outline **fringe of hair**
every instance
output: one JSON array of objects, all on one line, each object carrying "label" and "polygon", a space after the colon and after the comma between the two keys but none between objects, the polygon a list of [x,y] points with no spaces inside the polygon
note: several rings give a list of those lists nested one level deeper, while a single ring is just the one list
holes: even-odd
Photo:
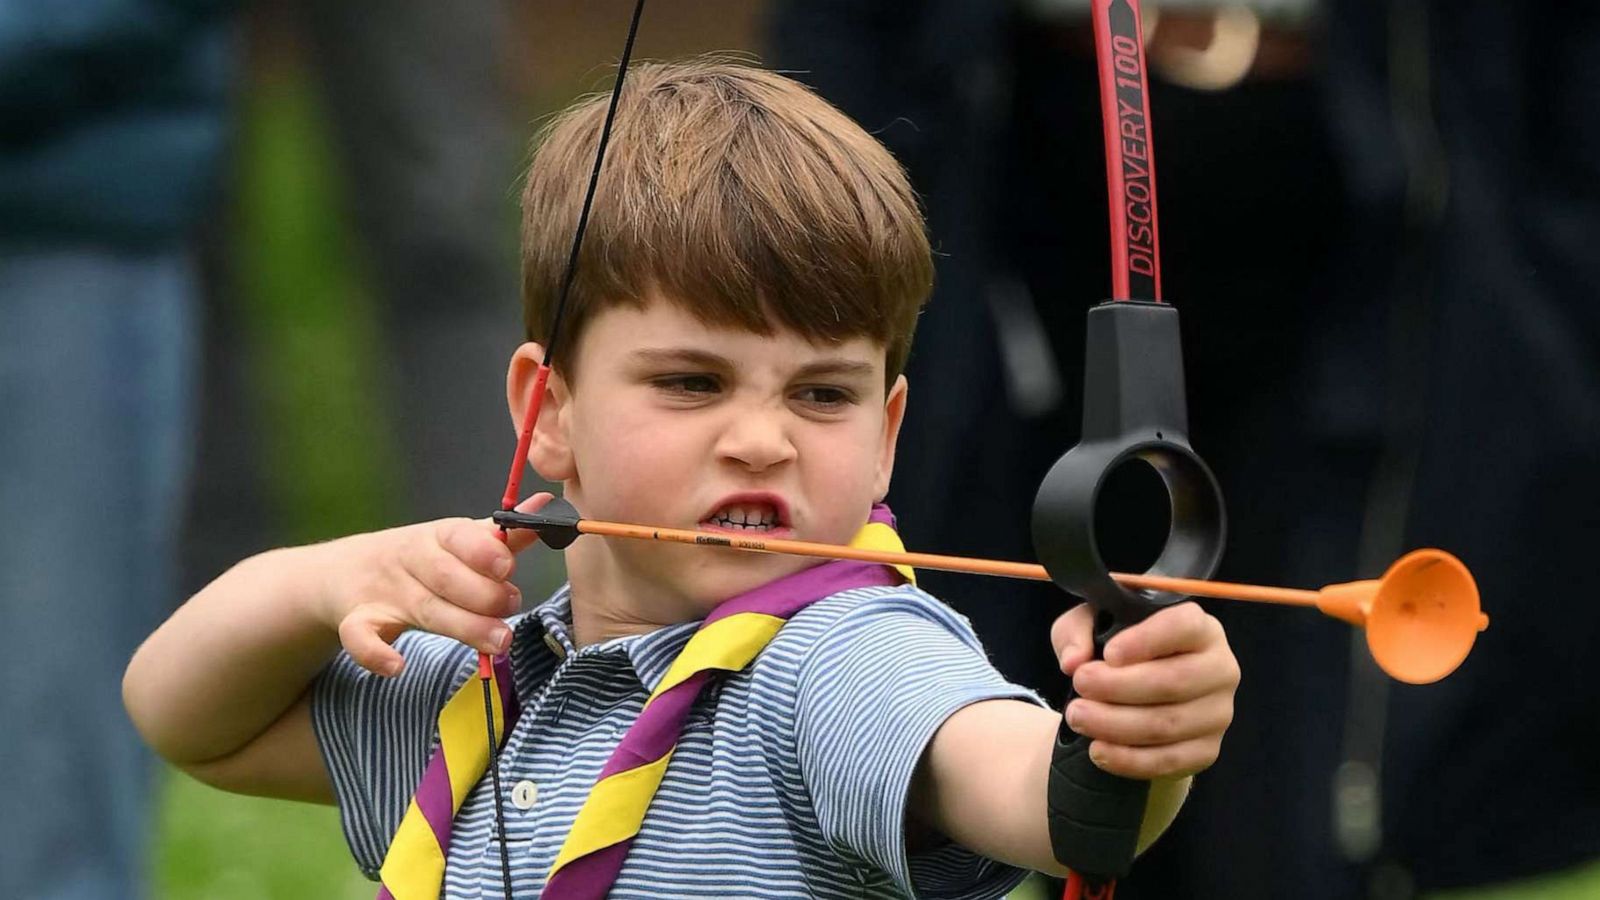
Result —
[{"label": "fringe of hair", "polygon": [[[683,62],[639,64],[631,70],[622,96],[555,355],[558,367],[571,371],[577,342],[596,313],[618,304],[641,307],[655,296],[675,303],[708,324],[770,334],[780,326],[813,341],[832,342],[864,336],[884,345],[889,382],[903,370],[919,310],[932,290],[933,266],[922,213],[901,166],[877,140],[806,87],[786,77],[724,58],[703,58]],[[549,332],[605,111],[606,96],[588,98],[552,119],[540,134],[523,195],[522,250],[525,325],[530,340],[544,340]]]}]

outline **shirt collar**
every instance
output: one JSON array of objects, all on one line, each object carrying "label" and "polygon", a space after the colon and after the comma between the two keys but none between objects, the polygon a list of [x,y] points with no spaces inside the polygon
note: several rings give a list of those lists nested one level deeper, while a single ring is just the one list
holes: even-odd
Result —
[{"label": "shirt collar", "polygon": [[644,634],[623,636],[578,649],[571,638],[572,624],[570,585],[564,585],[548,599],[523,616],[514,627],[513,676],[519,696],[529,697],[560,661],[575,655],[621,654],[626,659],[645,690],[652,692],[700,624],[700,620],[672,624]]}]

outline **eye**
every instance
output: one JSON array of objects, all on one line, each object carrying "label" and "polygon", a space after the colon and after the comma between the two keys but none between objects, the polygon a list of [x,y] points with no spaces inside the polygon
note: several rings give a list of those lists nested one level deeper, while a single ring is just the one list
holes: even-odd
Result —
[{"label": "eye", "polygon": [[713,395],[721,391],[721,383],[715,375],[702,373],[692,373],[688,374],[675,374],[658,377],[651,380],[652,385],[657,389],[667,394],[680,397],[695,398]]},{"label": "eye", "polygon": [[855,395],[849,390],[835,386],[820,385],[801,388],[793,396],[800,402],[817,409],[829,411],[841,410],[856,402]]}]

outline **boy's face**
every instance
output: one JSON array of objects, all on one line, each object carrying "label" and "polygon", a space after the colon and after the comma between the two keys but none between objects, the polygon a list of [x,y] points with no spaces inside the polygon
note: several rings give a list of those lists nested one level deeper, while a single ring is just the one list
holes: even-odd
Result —
[{"label": "boy's face", "polygon": [[[885,396],[885,349],[866,337],[821,346],[785,330],[769,336],[705,325],[675,305],[658,299],[641,310],[614,307],[593,318],[578,345],[572,386],[554,379],[531,458],[545,478],[564,482],[566,497],[588,518],[834,543],[847,542],[888,489],[907,386],[902,376]],[[700,616],[723,599],[815,564],[816,560],[632,540],[588,537],[567,551],[576,589],[635,599],[663,624]],[[524,361],[522,383],[513,364],[513,409],[525,400],[532,367]],[[538,358],[529,344],[518,355]]]}]

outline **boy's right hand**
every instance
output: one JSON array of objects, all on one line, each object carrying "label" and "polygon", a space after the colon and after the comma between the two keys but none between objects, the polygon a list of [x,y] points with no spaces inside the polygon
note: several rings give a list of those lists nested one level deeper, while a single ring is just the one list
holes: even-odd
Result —
[{"label": "boy's right hand", "polygon": [[[518,612],[522,594],[509,580],[515,569],[515,554],[538,540],[531,530],[513,530],[504,544],[491,520],[449,518],[344,538],[324,545],[329,560],[324,591],[324,617],[354,661],[375,674],[391,677],[401,673],[405,659],[390,645],[404,631],[415,628],[456,639],[485,653],[499,654],[508,648],[512,633],[503,619]],[[538,510],[554,496],[539,492],[515,507],[524,513]]]}]

